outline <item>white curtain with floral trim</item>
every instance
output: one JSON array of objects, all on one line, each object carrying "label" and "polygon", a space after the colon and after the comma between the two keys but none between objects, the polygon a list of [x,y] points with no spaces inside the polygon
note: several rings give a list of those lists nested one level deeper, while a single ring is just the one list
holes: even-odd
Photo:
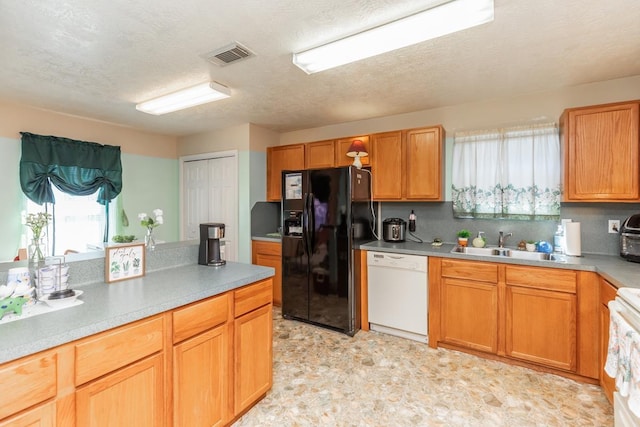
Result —
[{"label": "white curtain with floral trim", "polygon": [[452,178],[452,195],[454,216],[460,218],[552,219],[560,219],[560,152],[558,128],[552,123],[473,132],[457,133],[454,140]]}]

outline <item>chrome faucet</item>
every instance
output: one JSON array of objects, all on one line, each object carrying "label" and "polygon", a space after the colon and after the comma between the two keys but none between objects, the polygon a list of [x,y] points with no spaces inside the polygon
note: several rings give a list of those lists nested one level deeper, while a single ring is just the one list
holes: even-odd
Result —
[{"label": "chrome faucet", "polygon": [[512,233],[510,233],[504,234],[503,231],[499,231],[498,246],[503,249],[506,239],[512,236]]}]

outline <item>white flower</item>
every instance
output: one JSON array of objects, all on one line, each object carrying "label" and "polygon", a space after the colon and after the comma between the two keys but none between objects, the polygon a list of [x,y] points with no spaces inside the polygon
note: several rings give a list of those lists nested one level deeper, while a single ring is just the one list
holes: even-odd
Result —
[{"label": "white flower", "polygon": [[139,213],[138,216],[139,220],[141,220],[141,221],[147,218],[147,214],[145,213]]},{"label": "white flower", "polygon": [[153,213],[155,217],[162,217],[163,215],[163,211],[160,209],[157,209],[153,210]]},{"label": "white flower", "polygon": [[163,224],[163,218],[161,214],[160,216],[156,216],[156,223],[159,224]]}]

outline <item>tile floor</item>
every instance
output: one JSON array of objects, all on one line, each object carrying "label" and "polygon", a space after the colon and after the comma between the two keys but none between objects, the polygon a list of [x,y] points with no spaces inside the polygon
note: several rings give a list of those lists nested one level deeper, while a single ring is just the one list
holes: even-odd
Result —
[{"label": "tile floor", "polygon": [[612,409],[599,387],[581,383],[560,377],[444,349],[430,349],[427,345],[375,332],[359,332],[352,338],[342,334],[302,323],[283,319],[277,307],[274,311],[274,385],[266,397],[235,423],[233,427],[302,426],[613,426]]}]

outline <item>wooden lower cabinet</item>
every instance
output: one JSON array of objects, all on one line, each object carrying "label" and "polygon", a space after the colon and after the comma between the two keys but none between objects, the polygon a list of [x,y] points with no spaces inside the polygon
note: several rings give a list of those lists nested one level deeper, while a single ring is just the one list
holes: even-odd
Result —
[{"label": "wooden lower cabinet", "polygon": [[282,244],[279,242],[272,242],[253,240],[252,243],[252,264],[257,265],[270,267],[274,268],[275,272],[273,279],[273,304],[280,307],[282,303]]},{"label": "wooden lower cabinet", "polygon": [[252,405],[271,388],[273,375],[272,364],[272,329],[272,281],[269,279],[235,291],[234,300],[234,361],[233,365],[234,373],[234,417],[239,416]]},{"label": "wooden lower cabinet", "polygon": [[163,354],[156,354],[78,388],[76,392],[76,425],[86,427],[99,427],[126,426],[147,427],[162,426],[166,425],[166,421],[164,409],[164,363]]},{"label": "wooden lower cabinet", "polygon": [[227,426],[259,400],[272,387],[272,279],[270,278],[186,306],[9,362],[0,365],[0,427],[67,426],[85,427],[116,426],[154,427],[171,426]]},{"label": "wooden lower cabinet", "polygon": [[506,332],[505,340],[507,356],[569,371],[575,371],[576,367],[576,296],[573,294],[512,286],[506,286]]},{"label": "wooden lower cabinet", "polygon": [[442,259],[436,270],[442,272],[439,279],[440,311],[440,339],[445,342],[471,349],[493,353],[497,352],[498,312],[497,308],[498,300],[498,270],[496,264],[479,262],[471,263],[464,261],[449,259]]},{"label": "wooden lower cabinet", "polygon": [[613,404],[613,393],[615,390],[615,379],[610,377],[605,373],[604,368],[608,352],[610,313],[608,306],[608,302],[615,299],[617,290],[614,286],[604,279],[600,278],[600,308],[599,312],[600,316],[600,350],[599,354],[600,358],[599,362],[600,374],[600,384],[606,395],[610,403]]},{"label": "wooden lower cabinet", "polygon": [[0,422],[0,427],[32,427],[36,426],[41,427],[52,427],[56,426],[56,404],[52,401],[29,410],[22,414]]},{"label": "wooden lower cabinet", "polygon": [[429,258],[429,345],[435,348],[441,345],[509,361],[592,382],[600,377],[597,348],[599,341],[598,281],[596,273],[553,268],[524,266],[443,258]]},{"label": "wooden lower cabinet", "polygon": [[227,372],[229,360],[229,340],[227,326],[223,325],[203,333],[174,346],[173,366],[174,426],[178,427],[211,426],[223,426],[228,420],[228,401],[229,379]]},{"label": "wooden lower cabinet", "polygon": [[235,320],[234,367],[235,382],[234,405],[234,411],[237,416],[248,408],[270,389],[272,385],[272,312],[271,305],[266,305],[240,317]]},{"label": "wooden lower cabinet", "polygon": [[497,288],[496,284],[477,282],[470,280],[464,280],[444,278],[442,282],[442,298],[441,337],[446,342],[476,350],[493,353],[497,353]]}]

